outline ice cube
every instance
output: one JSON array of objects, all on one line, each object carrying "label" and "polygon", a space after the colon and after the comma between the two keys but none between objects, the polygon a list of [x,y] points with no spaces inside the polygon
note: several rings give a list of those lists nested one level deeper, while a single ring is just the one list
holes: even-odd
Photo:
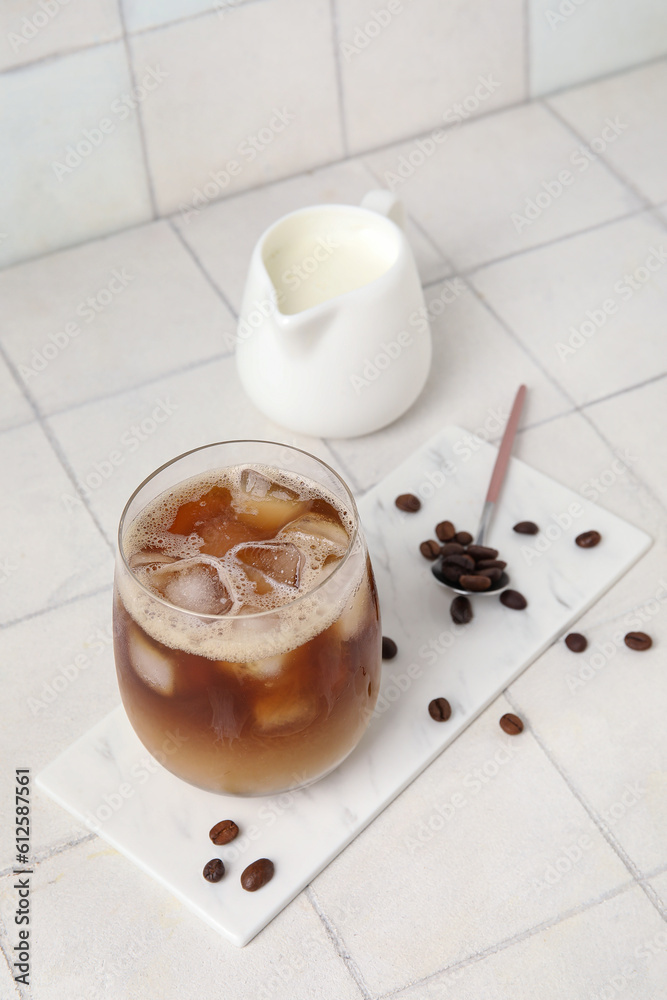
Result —
[{"label": "ice cube", "polygon": [[[296,546],[289,542],[274,541],[239,545],[234,552],[236,559],[241,563],[250,579],[257,585],[263,579],[270,584],[280,584],[298,589],[302,557]],[[258,593],[267,592],[258,589]]]},{"label": "ice cube", "polygon": [[215,559],[191,558],[157,568],[150,573],[148,581],[160,594],[173,604],[188,611],[203,614],[225,614],[232,608],[234,601],[233,591],[224,568],[218,565]]},{"label": "ice cube", "polygon": [[280,538],[288,538],[304,552],[308,553],[311,566],[318,567],[324,565],[331,557],[340,558],[344,555],[349,543],[349,537],[343,525],[339,522],[314,512],[309,512],[285,526],[280,533]]},{"label": "ice cube", "polygon": [[162,695],[173,695],[175,686],[175,667],[168,655],[151,642],[136,626],[131,625],[128,635],[128,654],[132,666],[143,682]]},{"label": "ice cube", "polygon": [[264,498],[269,492],[272,485],[271,480],[256,470],[251,468],[245,468],[241,474],[241,487],[244,493],[252,495],[253,497]]},{"label": "ice cube", "polygon": [[164,565],[175,562],[176,558],[158,550],[145,549],[134,553],[130,556],[128,561],[131,569],[138,569],[146,567]]},{"label": "ice cube", "polygon": [[289,695],[285,690],[277,689],[271,693],[257,699],[253,707],[254,725],[261,735],[276,736],[285,736],[303,731],[314,721],[318,714],[318,704],[315,696],[302,693]]},{"label": "ice cube", "polygon": [[264,678],[275,677],[280,674],[287,658],[285,654],[282,654],[254,661],[248,661],[239,665],[239,671],[241,675],[248,673],[255,678]]},{"label": "ice cube", "polygon": [[336,631],[341,639],[345,641],[350,639],[361,630],[369,615],[370,611],[371,594],[368,579],[365,578],[353,596],[348,600],[342,613],[335,624]]},{"label": "ice cube", "polygon": [[281,484],[274,482],[255,470],[248,468],[241,473],[242,494],[235,499],[236,512],[239,520],[266,533],[275,533],[286,524],[307,510],[309,501],[300,499],[297,492]]}]

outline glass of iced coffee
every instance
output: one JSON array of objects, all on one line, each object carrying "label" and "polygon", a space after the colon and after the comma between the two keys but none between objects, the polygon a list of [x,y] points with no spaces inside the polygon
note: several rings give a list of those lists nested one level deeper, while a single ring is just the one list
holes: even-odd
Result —
[{"label": "glass of iced coffee", "polygon": [[[118,681],[125,710],[139,739],[176,775],[207,790],[240,795],[270,794],[307,784],[330,772],[355,748],[370,720],[379,688],[381,633],[375,584],[354,500],[342,479],[326,464],[298,449],[263,441],[229,441],[195,449],[164,465],[143,482],[129,500],[121,518],[114,596],[114,643]],[[170,735],[170,754],[160,752]]]}]

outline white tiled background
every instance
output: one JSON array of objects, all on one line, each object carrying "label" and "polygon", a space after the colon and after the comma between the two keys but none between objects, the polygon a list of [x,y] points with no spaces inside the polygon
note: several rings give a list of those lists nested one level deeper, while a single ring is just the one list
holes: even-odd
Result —
[{"label": "white tiled background", "polygon": [[[584,78],[651,57],[645,66],[525,104],[523,48],[514,46],[524,11],[518,3],[405,3],[404,21],[346,64],[331,39],[349,37],[371,7],[358,0],[303,6],[292,0],[245,0],[216,11],[209,2],[123,0],[122,20],[113,4],[99,2],[74,18],[74,0],[20,52],[0,80],[12,93],[1,128],[16,125],[29,163],[1,160],[24,194],[1,220],[7,257],[35,257],[0,272],[0,456],[0,675],[2,679],[0,901],[0,998],[19,998],[7,968],[15,941],[11,777],[15,766],[38,770],[118,703],[108,631],[114,533],[122,503],[146,473],[181,451],[212,440],[249,436],[294,442],[326,458],[361,494],[446,422],[481,429],[525,380],[530,393],[516,445],[518,457],[647,530],[656,541],[646,556],[580,621],[590,651],[575,657],[559,640],[274,921],[242,952],[229,946],[159,887],[40,794],[34,796],[33,991],[34,1000],[139,1000],[228,995],[246,998],[529,1000],[667,1000],[667,987],[666,483],[667,453],[667,64],[653,48],[620,50],[613,31],[628,30],[628,4],[605,5],[610,30],[581,64],[560,58],[557,45],[576,52],[573,33],[592,39],[591,16],[601,5],[589,0],[533,49],[535,92],[563,86],[554,65]],[[269,422],[243,397],[230,347],[250,250],[263,228],[284,211],[318,201],[356,202],[416,148],[409,135],[427,127],[485,71],[504,79],[498,102],[458,128],[399,187],[410,214],[408,228],[433,316],[434,365],[423,395],[400,422],[353,442],[299,438]],[[298,97],[303,117],[273,143],[240,190],[186,217],[177,203],[229,155],[218,141],[211,80],[231,129],[248,121],[234,104],[244,92],[259,110]],[[127,83],[128,57],[170,69],[166,83],[57,189],[42,169],[80,128],[66,101],[87,101],[89,129]],[[513,758],[452,820],[421,842],[430,818],[506,741],[496,721],[510,707],[527,722]],[[566,168],[575,180],[526,225],[511,221]],[[259,22],[271,60],[240,58],[245,31]],[[646,45],[655,46],[663,5],[636,2],[634,22],[652,26]],[[633,628],[648,631],[655,647],[640,655],[610,639]],[[427,38],[416,71],[386,71],[424,31]],[[316,78],[295,89],[294,54],[304,44]],[[610,297],[618,307],[590,337],[574,335]],[[100,239],[42,257],[48,247],[84,240],[87,228]],[[473,47],[483,39],[499,65],[485,64]],[[531,24],[557,4],[530,3]],[[115,273],[113,299],[91,309]],[[14,4],[18,22],[39,8]],[[182,154],[184,134],[192,136],[192,158]]]},{"label": "white tiled background", "polygon": [[[667,5],[661,0],[307,0],[6,0],[0,12],[0,266],[17,262],[163,216],[181,215],[194,200],[212,201],[398,142],[464,118],[480,116],[662,57],[667,53]],[[457,188],[476,151],[468,137],[451,140],[442,186],[456,205]],[[568,137],[549,128],[540,109],[514,119],[517,130],[529,129],[545,161]],[[589,189],[586,221],[608,217],[605,198],[616,182],[593,169],[580,185]],[[498,160],[498,182],[517,167],[497,145],[505,127],[491,119],[480,136]],[[664,192],[666,173],[656,166],[646,185]],[[544,226],[552,234],[568,230],[558,210]],[[492,92],[475,102],[480,80],[493,81]],[[621,112],[611,85],[599,95]],[[479,247],[471,243],[471,260],[479,260]],[[636,112],[650,119],[658,108]],[[508,250],[518,242],[506,234]],[[279,110],[288,122],[275,120]]]}]

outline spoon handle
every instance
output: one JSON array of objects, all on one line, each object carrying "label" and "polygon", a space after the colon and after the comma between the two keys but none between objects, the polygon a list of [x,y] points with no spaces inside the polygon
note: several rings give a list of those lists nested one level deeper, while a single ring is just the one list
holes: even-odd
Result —
[{"label": "spoon handle", "polygon": [[526,385],[521,385],[516,394],[503,436],[494,467],[486,496],[481,520],[475,541],[479,545],[483,544],[493,507],[497,500],[504,480],[511,453],[514,440],[526,394]]}]

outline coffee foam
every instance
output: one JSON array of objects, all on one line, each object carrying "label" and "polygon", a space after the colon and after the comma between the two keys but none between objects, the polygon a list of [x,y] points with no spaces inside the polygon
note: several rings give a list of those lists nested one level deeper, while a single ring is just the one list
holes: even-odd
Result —
[{"label": "coffee foam", "polygon": [[[223,581],[228,575],[237,599],[226,616],[202,616],[176,608],[136,584],[138,579],[150,591],[150,568],[141,566],[130,573],[124,565],[118,566],[117,583],[123,603],[129,614],[151,637],[167,646],[210,658],[231,661],[259,660],[286,652],[306,642],[330,626],[352,601],[363,577],[365,566],[363,546],[358,538],[342,565],[343,546],[337,547],[326,539],[293,531],[284,535],[281,528],[274,540],[295,543],[302,555],[298,589],[275,582],[270,594],[257,595],[251,583],[234,562],[235,545],[221,558],[204,555],[205,562],[219,564]],[[243,505],[244,496],[240,482],[245,466],[210,472],[188,480],[154,499],[127,529],[123,544],[126,559],[146,548],[157,549],[178,560],[200,556],[201,539],[196,533],[187,537],[170,534],[166,529],[183,503],[196,500],[215,485],[230,488],[233,504]],[[295,503],[322,498],[332,505],[349,536],[353,534],[354,519],[333,495],[312,483],[285,472],[262,466],[252,466],[254,470],[296,495]],[[331,554],[338,560],[324,564]],[[251,612],[270,612],[260,616]]]}]

